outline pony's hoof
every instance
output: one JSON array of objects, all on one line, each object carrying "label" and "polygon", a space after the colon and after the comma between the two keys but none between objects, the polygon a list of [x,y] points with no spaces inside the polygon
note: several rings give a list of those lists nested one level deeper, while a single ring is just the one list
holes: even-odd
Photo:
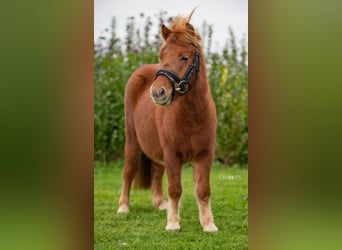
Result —
[{"label": "pony's hoof", "polygon": [[176,223],[168,223],[165,229],[168,231],[180,231],[180,226],[178,222],[174,222]]},{"label": "pony's hoof", "polygon": [[218,228],[214,225],[216,224],[211,223],[213,224],[211,224],[204,226],[203,227],[203,231],[206,232],[217,232],[218,230]]},{"label": "pony's hoof", "polygon": [[168,209],[168,205],[167,201],[164,200],[158,207],[159,210],[167,210]]},{"label": "pony's hoof", "polygon": [[118,214],[127,213],[129,212],[129,208],[128,205],[122,204],[119,208],[117,212]]}]

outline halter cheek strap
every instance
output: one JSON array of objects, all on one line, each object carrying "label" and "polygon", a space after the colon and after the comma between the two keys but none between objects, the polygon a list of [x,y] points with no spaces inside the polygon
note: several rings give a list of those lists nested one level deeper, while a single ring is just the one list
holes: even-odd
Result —
[{"label": "halter cheek strap", "polygon": [[[166,76],[169,80],[172,86],[172,94],[174,95],[176,92],[182,95],[188,92],[189,88],[189,82],[194,73],[194,72],[196,68],[196,73],[199,72],[200,68],[200,52],[196,51],[194,60],[192,64],[189,67],[183,79],[181,79],[173,72],[165,69],[157,70],[155,80],[158,76],[162,75]],[[175,81],[178,85],[176,88],[175,83]]]}]

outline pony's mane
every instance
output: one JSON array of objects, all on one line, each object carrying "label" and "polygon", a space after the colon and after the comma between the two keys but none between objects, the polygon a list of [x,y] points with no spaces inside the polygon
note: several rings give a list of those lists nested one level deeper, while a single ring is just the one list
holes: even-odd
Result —
[{"label": "pony's mane", "polygon": [[193,28],[190,24],[190,22],[193,12],[194,14],[195,8],[190,14],[188,17],[178,16],[174,19],[171,25],[170,29],[171,33],[169,38],[168,41],[179,44],[186,43],[199,44],[201,39],[199,35],[195,32]]}]

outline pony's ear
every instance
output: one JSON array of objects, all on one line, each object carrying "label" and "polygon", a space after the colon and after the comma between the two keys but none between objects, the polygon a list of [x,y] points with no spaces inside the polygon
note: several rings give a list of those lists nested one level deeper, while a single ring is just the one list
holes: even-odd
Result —
[{"label": "pony's ear", "polygon": [[169,28],[168,28],[163,24],[162,23],[161,31],[163,39],[166,40],[169,36],[171,32]]}]

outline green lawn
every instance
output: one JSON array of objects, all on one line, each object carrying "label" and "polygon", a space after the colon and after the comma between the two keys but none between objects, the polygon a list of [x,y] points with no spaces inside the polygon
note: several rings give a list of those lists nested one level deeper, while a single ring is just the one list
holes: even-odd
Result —
[{"label": "green lawn", "polygon": [[[95,244],[94,249],[138,249],[155,250],[172,249],[248,249],[248,173],[247,169],[225,168],[215,163],[211,172],[211,185],[212,189],[211,202],[215,223],[220,232],[215,233],[203,233],[199,222],[197,205],[194,194],[194,187],[192,177],[192,167],[188,166],[183,169],[183,191],[181,211],[181,232],[165,232],[166,220],[166,211],[158,211],[152,205],[150,191],[131,191],[131,197],[130,214],[116,214],[121,187],[121,170],[122,160],[114,164],[104,167],[97,163],[94,172],[94,218]],[[166,176],[164,176],[164,192],[167,196],[167,189]]]}]

